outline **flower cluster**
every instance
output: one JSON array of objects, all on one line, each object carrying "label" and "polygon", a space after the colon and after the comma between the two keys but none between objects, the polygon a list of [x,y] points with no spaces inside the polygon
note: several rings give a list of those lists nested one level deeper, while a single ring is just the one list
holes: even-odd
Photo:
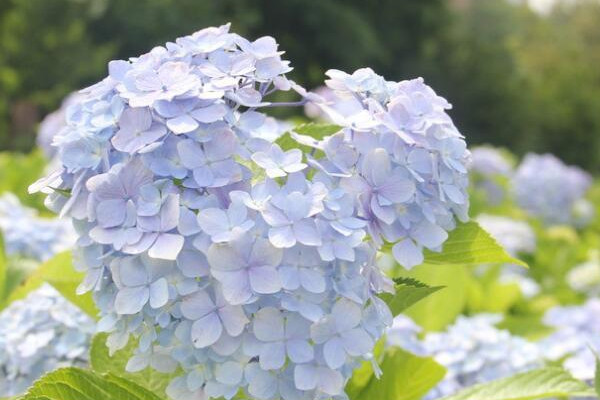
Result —
[{"label": "flower cluster", "polygon": [[584,225],[592,218],[593,208],[584,198],[592,180],[591,176],[579,168],[572,166],[567,166],[551,154],[540,155],[528,153],[521,163],[512,179],[511,185],[517,202],[523,209],[532,215],[540,218],[548,225],[567,224]]},{"label": "flower cluster", "polygon": [[25,299],[16,301],[0,313],[0,394],[10,397],[22,394],[31,384],[45,373],[61,367],[72,366],[84,367],[87,365],[89,345],[95,329],[94,321],[65,299],[51,286],[46,284],[29,294]]},{"label": "flower cluster", "polygon": [[564,360],[563,365],[578,379],[591,381],[594,377],[595,365],[595,358],[592,349],[596,352],[600,352],[600,299],[592,298],[582,305],[576,306],[555,307],[546,312],[544,323],[555,328],[555,332],[541,341],[540,345],[544,350],[545,356],[551,360]]},{"label": "flower cluster", "polygon": [[16,196],[11,193],[5,193],[0,198],[0,227],[3,236],[6,254],[12,255],[39,261],[46,261],[59,252],[67,250],[74,246],[76,239],[75,233],[70,222],[65,220],[43,218],[38,216],[36,210],[28,208],[22,205]]},{"label": "flower cluster", "polygon": [[72,105],[83,99],[82,95],[76,92],[67,96],[63,101],[59,109],[47,115],[41,122],[39,126],[36,141],[38,146],[42,151],[48,160],[53,160],[57,152],[57,148],[52,145],[55,136],[61,132],[67,126],[67,110]]},{"label": "flower cluster", "polygon": [[500,180],[507,179],[513,174],[513,165],[506,155],[501,150],[488,146],[480,146],[471,149],[472,161],[470,170],[474,173],[474,187],[483,191],[489,204],[494,205],[501,203],[505,197],[505,189]]},{"label": "flower cluster", "polygon": [[543,358],[540,349],[536,344],[519,337],[513,336],[507,331],[498,329],[494,326],[502,317],[490,314],[481,314],[471,317],[461,317],[444,332],[435,332],[427,334],[423,341],[424,354],[433,356],[436,361],[448,369],[444,379],[427,395],[426,399],[437,399],[454,393],[461,389],[476,384],[502,378],[540,366]]},{"label": "flower cluster", "polygon": [[[131,60],[110,62],[108,78],[83,91],[84,97],[67,111],[67,126],[54,139],[63,168],[32,186],[48,193],[47,206],[72,218],[79,235],[75,264],[88,274],[78,291],[92,291],[103,316],[98,327],[110,333],[107,342],[112,352],[124,346],[132,334],[140,343],[127,367],[130,372],[150,367],[166,372],[181,368],[182,374],[173,380],[166,391],[173,399],[232,397],[241,390],[258,399],[310,399],[343,395],[343,388],[353,369],[371,356],[374,343],[392,321],[390,310],[376,294],[394,289],[392,284],[374,264],[377,249],[386,241],[394,242],[394,255],[407,268],[423,261],[423,247],[439,251],[456,219],[467,219],[467,146],[444,110],[450,106],[419,79],[397,83],[387,82],[370,70],[360,70],[351,75],[331,70],[328,85],[347,98],[354,98],[361,109],[351,115],[336,115],[341,131],[321,140],[293,134],[298,143],[314,147],[313,155],[279,147],[280,125],[258,110],[277,105],[301,105],[310,100],[329,112],[335,109],[284,76],[291,69],[274,39],[266,36],[251,42],[222,27],[204,29]],[[299,102],[271,103],[267,96],[277,91],[293,91],[304,98]]]},{"label": "flower cluster", "polygon": [[386,332],[386,343],[388,346],[397,347],[417,355],[426,355],[423,343],[419,340],[418,335],[423,329],[413,321],[410,317],[400,314],[394,318],[392,326],[389,327]]}]

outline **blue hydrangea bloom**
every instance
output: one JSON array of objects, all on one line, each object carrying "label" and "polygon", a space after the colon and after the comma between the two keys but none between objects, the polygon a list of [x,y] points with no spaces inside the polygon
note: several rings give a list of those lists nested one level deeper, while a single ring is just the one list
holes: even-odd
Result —
[{"label": "blue hydrangea bloom", "polygon": [[551,360],[564,360],[563,364],[577,379],[592,381],[594,377],[595,367],[595,358],[591,348],[596,352],[600,352],[600,300],[596,298],[591,298],[584,304],[576,306],[555,307],[547,311],[544,317],[545,324],[555,328],[555,332],[548,337],[542,340],[540,344],[544,350],[545,356]]},{"label": "blue hydrangea bloom", "polygon": [[470,169],[474,176],[474,187],[483,191],[489,204],[494,205],[500,204],[506,197],[506,190],[501,181],[510,178],[513,173],[513,164],[501,150],[490,146],[479,146],[471,149],[472,161]]},{"label": "blue hydrangea bloom", "polygon": [[91,339],[96,326],[92,319],[66,300],[51,286],[46,284],[29,294],[25,299],[16,301],[0,313],[0,394],[11,397],[21,395],[41,376],[57,368],[71,366],[86,367],[88,363],[88,353]]},{"label": "blue hydrangea bloom", "polygon": [[507,331],[496,328],[494,324],[500,321],[501,316],[481,314],[471,317],[461,317],[444,332],[436,332],[428,333],[423,340],[424,354],[431,356],[448,370],[443,380],[427,395],[426,399],[437,399],[454,393],[463,388],[477,384],[505,377],[541,366],[543,362],[543,353],[537,345],[522,338],[513,336]]},{"label": "blue hydrangea bloom", "polygon": [[76,234],[70,222],[65,220],[44,218],[38,216],[37,211],[22,205],[16,196],[11,193],[5,193],[0,198],[0,227],[3,237],[6,255],[30,259],[36,261],[46,261],[58,253],[72,248],[76,240]]},{"label": "blue hydrangea bloom", "polygon": [[[295,400],[345,396],[344,387],[355,368],[373,357],[374,344],[392,322],[391,312],[377,294],[393,291],[393,284],[374,263],[378,251],[385,242],[394,243],[394,255],[407,268],[423,261],[423,247],[438,252],[457,220],[467,220],[467,167],[469,155],[465,142],[445,111],[450,106],[420,79],[390,83],[366,68],[349,75],[332,69],[328,86],[355,104],[342,116],[334,106],[285,77],[291,69],[274,39],[266,36],[249,42],[224,26],[198,31],[138,57],[109,63],[108,78],[82,91],[82,98],[67,110],[67,126],[54,138],[62,168],[31,186],[48,194],[47,207],[72,219],[77,230],[76,266],[87,273],[78,292],[92,291],[101,313],[100,329],[109,333],[107,343],[112,352],[126,345],[131,335],[139,339],[139,347],[126,368],[132,371],[150,367],[163,371],[181,370],[166,392],[175,399],[232,397],[241,390],[255,398]],[[309,101],[334,117],[340,131],[319,141],[294,134],[295,141],[318,149],[311,156],[298,150],[283,150],[276,141],[287,127],[264,114],[264,108],[305,104]],[[271,93],[288,90],[302,98],[297,102],[273,103]]]},{"label": "blue hydrangea bloom", "polygon": [[519,206],[533,216],[539,218],[548,225],[567,224],[574,224],[583,225],[591,220],[590,207],[578,203],[585,201],[584,197],[592,181],[591,175],[576,167],[566,165],[554,156],[550,154],[539,155],[535,154],[527,154],[517,169],[511,181],[512,190]]}]

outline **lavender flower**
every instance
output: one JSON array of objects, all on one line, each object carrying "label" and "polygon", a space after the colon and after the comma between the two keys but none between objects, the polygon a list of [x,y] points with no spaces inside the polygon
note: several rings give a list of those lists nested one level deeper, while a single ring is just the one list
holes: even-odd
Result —
[{"label": "lavender flower", "polygon": [[[274,143],[286,127],[262,112],[263,108],[316,101],[325,113],[335,109],[284,76],[291,69],[274,39],[266,36],[251,42],[229,31],[229,25],[198,31],[134,59],[109,62],[109,77],[83,91],[83,98],[67,112],[67,125],[55,139],[63,168],[32,186],[48,193],[47,206],[74,221],[78,235],[76,258],[78,268],[88,273],[78,291],[92,291],[102,317],[100,324],[112,352],[126,345],[131,334],[141,340],[126,369],[133,371],[146,367],[181,372],[170,384],[166,393],[175,399],[232,397],[241,390],[260,400],[344,397],[344,387],[354,368],[373,358],[373,347],[393,318],[378,294],[393,291],[392,282],[374,265],[377,252],[386,241],[395,243],[394,255],[406,268],[422,262],[424,246],[438,252],[457,219],[466,220],[468,201],[466,194],[468,153],[465,143],[445,112],[449,105],[421,81],[388,82],[367,68],[350,75],[331,70],[329,85],[355,105],[334,118],[342,125],[338,132],[320,141],[294,134],[295,140],[319,149],[311,155]],[[273,103],[271,93],[292,90],[303,98],[297,103]]]},{"label": "lavender flower", "polygon": [[91,339],[96,327],[93,320],[67,301],[54,289],[45,283],[43,286],[29,294],[25,299],[16,301],[0,313],[0,392],[4,396],[17,396],[25,392],[30,385],[44,374],[60,367],[73,366],[85,367],[88,363],[88,352]]},{"label": "lavender flower", "polygon": [[577,167],[568,166],[552,155],[548,154],[542,155],[528,154],[520,164],[511,182],[515,198],[520,207],[532,215],[539,218],[548,225],[567,224],[573,224],[576,216],[574,208],[577,202],[582,200],[591,183],[591,176]]},{"label": "lavender flower", "polygon": [[0,227],[2,231],[6,254],[10,256],[28,258],[37,261],[46,261],[56,254],[71,248],[75,245],[76,237],[75,232],[69,221],[38,217],[36,210],[30,209],[22,205],[16,196],[10,193],[5,193],[0,198]]},{"label": "lavender flower", "polygon": [[591,381],[594,377],[595,365],[595,358],[591,348],[598,353],[600,349],[600,300],[596,298],[591,298],[584,304],[576,306],[555,307],[547,311],[543,322],[556,329],[554,333],[541,341],[541,345],[547,358],[551,360],[564,360],[563,365],[578,379]]},{"label": "lavender flower", "polygon": [[513,166],[511,161],[503,151],[490,146],[481,146],[471,149],[472,160],[471,169],[474,176],[474,187],[483,191],[489,204],[494,205],[500,204],[505,198],[507,193],[502,181],[511,177],[513,173]]}]

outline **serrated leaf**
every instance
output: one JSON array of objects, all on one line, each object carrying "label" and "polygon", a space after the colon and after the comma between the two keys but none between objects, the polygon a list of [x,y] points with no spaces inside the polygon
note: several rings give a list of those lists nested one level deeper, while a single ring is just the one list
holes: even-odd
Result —
[{"label": "serrated leaf", "polygon": [[84,274],[75,270],[72,263],[72,256],[70,251],[58,254],[50,260],[44,263],[19,286],[10,294],[7,304],[15,300],[21,299],[25,297],[32,291],[38,288],[45,282],[49,283],[69,301],[94,318],[97,318],[98,312],[90,292],[80,296],[76,294],[76,288],[84,278]]},{"label": "serrated leaf", "polygon": [[347,387],[349,397],[353,400],[368,400],[372,399],[391,400],[419,400],[444,377],[446,370],[431,358],[420,357],[399,349],[392,349],[386,354],[381,366],[383,374],[378,380],[373,374],[367,382],[357,382],[353,377]]},{"label": "serrated leaf", "polygon": [[102,375],[86,370],[75,368],[62,368],[45,375],[37,381],[32,386],[19,400],[37,400],[41,399],[50,400],[163,400],[150,391],[132,382],[127,382],[110,375]]},{"label": "serrated leaf", "polygon": [[125,369],[128,361],[133,354],[137,344],[135,340],[131,339],[126,347],[118,351],[112,356],[110,356],[106,343],[107,334],[99,333],[93,338],[90,350],[90,361],[92,369],[96,372],[101,373],[109,373],[113,375],[133,382],[151,391],[164,397],[166,388],[171,380],[177,374],[167,374],[159,372],[151,368],[147,368],[142,371],[134,373],[127,372]]},{"label": "serrated leaf", "polygon": [[443,288],[443,286],[430,286],[410,277],[394,278],[395,286],[395,294],[384,293],[380,295],[380,298],[385,301],[394,316],[398,315],[419,301]]},{"label": "serrated leaf", "polygon": [[444,289],[438,291],[427,297],[422,299],[406,310],[406,314],[427,331],[432,331],[441,330],[450,323],[464,310],[467,299],[467,294],[466,289],[469,278],[466,266],[452,265],[447,266],[439,265],[422,265],[416,267],[409,271],[400,268],[395,273],[402,277],[415,279],[426,284],[431,287],[444,287]]},{"label": "serrated leaf", "polygon": [[590,397],[595,395],[594,391],[584,383],[573,378],[570,374],[560,367],[548,367],[523,373],[510,377],[483,384],[473,386],[462,391],[454,395],[446,397],[440,400],[526,400],[545,399],[553,397]]},{"label": "serrated leaf", "polygon": [[471,221],[466,223],[459,223],[453,231],[449,232],[449,236],[443,246],[442,251],[438,253],[429,250],[425,250],[425,264],[452,265],[470,265],[508,263],[527,267],[526,263],[511,256],[499,245],[493,237],[475,222]]}]

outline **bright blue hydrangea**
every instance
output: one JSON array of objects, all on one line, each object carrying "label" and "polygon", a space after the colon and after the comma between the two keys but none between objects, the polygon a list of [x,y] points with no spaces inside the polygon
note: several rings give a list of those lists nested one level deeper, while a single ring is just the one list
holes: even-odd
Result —
[{"label": "bright blue hydrangea", "polygon": [[501,320],[501,316],[489,314],[481,314],[471,317],[461,317],[444,332],[433,332],[426,335],[422,342],[424,350],[423,354],[434,357],[437,362],[446,367],[447,372],[443,380],[427,395],[426,399],[437,399],[454,393],[461,389],[477,384],[505,377],[541,366],[543,362],[543,353],[537,345],[522,338],[511,335],[508,331],[499,329],[493,326]]},{"label": "bright blue hydrangea", "polygon": [[[74,221],[79,237],[74,261],[87,274],[78,291],[92,291],[102,316],[98,327],[109,334],[107,342],[112,352],[124,346],[132,335],[140,342],[127,367],[130,372],[150,367],[166,372],[182,369],[166,390],[173,399],[233,397],[241,388],[253,398],[294,400],[344,396],[344,387],[354,368],[372,357],[373,347],[393,318],[378,293],[393,291],[393,284],[375,265],[376,252],[386,241],[394,243],[394,255],[406,268],[423,262],[423,248],[439,251],[456,219],[467,220],[467,165],[469,154],[463,139],[445,111],[450,105],[420,80],[388,82],[367,68],[350,75],[332,69],[328,86],[355,103],[355,113],[335,116],[341,131],[320,141],[294,134],[297,141],[315,148],[314,155],[304,155],[298,150],[283,150],[276,142],[286,127],[259,111],[272,106],[304,105],[308,100],[332,114],[336,108],[285,77],[291,69],[274,39],[267,36],[251,42],[229,31],[229,25],[205,29],[127,61],[112,61],[107,79],[82,91],[84,97],[67,111],[68,126],[53,138],[63,167],[31,187],[48,193],[47,206]],[[268,99],[274,91],[291,91],[303,97],[299,102],[273,103]]]},{"label": "bright blue hydrangea", "polygon": [[494,205],[500,204],[506,196],[506,190],[502,183],[502,179],[507,179],[511,177],[513,173],[513,166],[511,160],[499,149],[489,146],[479,146],[471,149],[472,161],[470,170],[474,175],[474,187],[483,191],[489,204]]},{"label": "bright blue hydrangea", "polygon": [[584,197],[592,181],[591,176],[584,171],[574,166],[568,166],[551,154],[538,155],[534,154],[527,154],[517,169],[511,181],[511,185],[516,201],[522,208],[533,216],[538,217],[545,223],[549,225],[565,224],[584,225],[593,217],[593,208]]},{"label": "bright blue hydrangea", "polygon": [[51,286],[46,284],[32,292],[25,299],[12,302],[0,315],[0,394],[10,397],[21,395],[36,380],[44,374],[57,368],[71,366],[85,367],[88,363],[88,355],[91,338],[95,330],[95,323],[92,319],[66,300]]},{"label": "bright blue hydrangea", "polygon": [[595,356],[591,349],[600,353],[600,299],[592,298],[582,305],[574,306],[555,307],[547,311],[544,317],[544,323],[555,328],[555,332],[548,337],[542,340],[540,344],[544,351],[545,356],[551,360],[564,360],[563,364],[577,379],[592,381],[594,377],[595,367]]},{"label": "bright blue hydrangea", "polygon": [[66,220],[43,218],[38,215],[36,210],[23,206],[15,195],[11,193],[5,193],[0,198],[0,228],[2,232],[6,254],[10,256],[20,257],[38,261],[46,261],[58,253],[72,248],[76,240],[76,235],[70,222]]}]

